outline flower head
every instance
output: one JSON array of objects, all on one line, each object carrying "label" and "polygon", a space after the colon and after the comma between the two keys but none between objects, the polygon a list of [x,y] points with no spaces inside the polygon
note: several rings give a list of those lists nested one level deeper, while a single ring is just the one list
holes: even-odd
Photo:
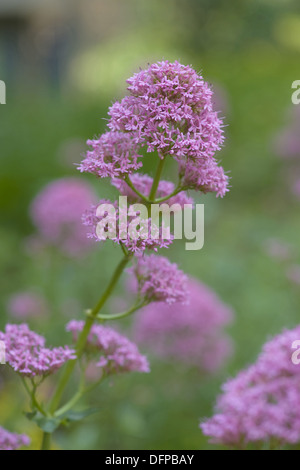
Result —
[{"label": "flower head", "polygon": [[279,444],[288,443],[294,444],[300,441],[300,413],[298,404],[300,399],[300,372],[299,365],[295,365],[292,361],[292,343],[300,338],[300,327],[285,331],[264,345],[263,350],[256,363],[240,373],[233,379],[223,385],[223,393],[218,400],[216,415],[201,424],[202,432],[211,437],[213,442],[234,446],[244,446],[250,442],[274,441]]},{"label": "flower head", "polygon": [[157,150],[160,156],[169,154],[177,158],[181,158],[185,156],[212,157],[216,151],[220,149],[223,142],[222,122],[218,117],[217,113],[213,111],[212,92],[208,84],[190,66],[184,66],[177,62],[164,61],[150,65],[148,69],[140,71],[127,80],[130,96],[124,98],[120,103],[116,102],[110,109],[111,119],[108,126],[113,130],[134,133],[137,142],[146,146],[149,152]]},{"label": "flower head", "polygon": [[94,195],[89,185],[76,178],[63,178],[49,183],[37,196],[34,200],[31,206],[31,216],[33,221],[37,228],[42,239],[48,244],[56,246],[63,252],[68,255],[80,255],[92,246],[86,235],[86,229],[81,222],[81,218],[83,211],[94,202]]},{"label": "flower head", "polygon": [[189,280],[187,288],[189,304],[174,303],[170,306],[162,302],[151,304],[143,308],[135,318],[134,331],[137,342],[147,347],[157,355],[164,358],[178,361],[188,365],[193,365],[206,372],[213,372],[225,361],[231,350],[230,341],[223,331],[223,327],[230,321],[232,314],[230,308],[223,304],[216,294],[203,284],[195,280]]},{"label": "flower head", "polygon": [[186,161],[179,164],[179,172],[182,179],[182,184],[186,187],[205,193],[211,192],[215,192],[217,196],[223,197],[229,190],[229,178],[225,173],[223,168],[219,166],[214,159],[207,160],[203,159],[189,159]]},{"label": "flower head", "polygon": [[175,263],[171,263],[167,258],[160,256],[151,255],[147,256],[138,257],[136,264],[127,270],[134,275],[135,282],[136,280],[138,295],[147,302],[165,302],[169,304],[176,302],[187,303],[187,276],[179,269]]},{"label": "flower head", "polygon": [[[146,357],[140,354],[136,345],[120,334],[111,328],[100,325],[93,325],[87,340],[86,352],[92,355],[97,355],[96,367],[99,367],[107,375],[118,373],[134,371],[141,372],[149,372],[149,366]],[[74,341],[78,339],[78,335],[82,330],[84,325],[83,321],[72,320],[67,326],[67,331],[72,332]]]},{"label": "flower head", "polygon": [[[137,254],[143,253],[146,249],[157,251],[158,248],[168,247],[173,242],[173,237],[167,227],[159,227],[147,216],[144,218],[136,213],[131,206],[125,209],[125,216],[124,221],[117,201],[113,202],[106,200],[101,200],[97,206],[93,206],[83,214],[83,224],[90,228],[88,236],[97,241],[104,241],[109,239],[118,244],[121,244],[126,247],[128,251]],[[99,211],[101,208],[101,215],[97,215]],[[99,224],[101,224],[101,230],[99,230]]]},{"label": "flower head", "polygon": [[66,361],[76,358],[75,351],[66,346],[50,349],[45,347],[45,338],[30,330],[26,324],[14,325],[16,324],[7,324],[5,328],[5,332],[0,332],[0,340],[4,342],[5,346],[6,363],[10,365],[15,371],[22,375],[32,378],[36,376],[46,376],[54,372],[64,365]]},{"label": "flower head", "polygon": [[23,319],[42,316],[47,312],[48,308],[45,300],[42,296],[30,291],[25,291],[13,294],[9,299],[7,305],[7,309],[10,314],[16,318]]},{"label": "flower head", "polygon": [[135,141],[130,135],[119,132],[108,131],[99,137],[98,139],[90,140],[86,143],[92,148],[87,153],[84,159],[78,167],[81,172],[86,172],[94,174],[99,177],[120,177],[138,170],[143,164],[137,160],[142,156],[138,154],[138,146]]},{"label": "flower head", "polygon": [[0,428],[0,450],[16,450],[20,448],[20,447],[27,446],[30,444],[30,440],[28,436],[14,433],[12,433],[1,427]]},{"label": "flower head", "polygon": [[[109,118],[108,126],[110,130],[98,138],[87,142],[91,147],[78,169],[89,172],[101,177],[123,178],[138,170],[143,165],[139,159],[143,147],[149,152],[156,152],[161,159],[171,157],[178,162],[182,189],[195,189],[205,192],[216,192],[218,196],[223,196],[228,190],[228,178],[213,156],[220,150],[224,142],[223,123],[214,109],[213,92],[207,82],[189,66],[185,66],[177,62],[162,61],[151,65],[145,70],[140,71],[127,80],[129,95],[114,103],[109,110]],[[137,176],[136,183],[148,190],[149,181],[144,177]],[[122,181],[116,184],[119,188],[132,196]],[[167,184],[163,181],[158,191],[166,195]],[[183,194],[175,199],[181,204],[187,198]]]}]

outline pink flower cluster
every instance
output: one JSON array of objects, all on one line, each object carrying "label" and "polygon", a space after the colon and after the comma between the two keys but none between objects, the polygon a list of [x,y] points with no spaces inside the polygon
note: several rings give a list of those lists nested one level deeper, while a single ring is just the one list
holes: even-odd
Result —
[{"label": "pink flower cluster", "polygon": [[116,102],[110,109],[109,113],[111,117],[109,127],[113,130],[136,133],[136,142],[147,146],[148,152],[158,151],[161,156],[169,154],[177,158],[188,156],[211,158],[223,143],[222,122],[213,110],[212,99],[213,94],[208,84],[191,67],[182,65],[177,62],[164,61],[150,65],[147,70],[143,70],[135,74],[128,80],[130,96],[125,97],[121,102]]},{"label": "pink flower cluster", "polygon": [[[133,371],[142,372],[149,372],[149,366],[146,357],[140,354],[136,345],[120,334],[111,328],[100,325],[93,325],[87,340],[87,347],[86,352],[93,354],[100,354],[100,358],[97,361],[96,366],[102,369],[107,376],[115,373],[129,372]],[[85,322],[73,320],[67,324],[67,331],[72,332],[74,341],[77,341],[78,335],[82,330]]]},{"label": "pink flower cluster", "polygon": [[216,160],[212,159],[204,159],[202,158],[197,160],[189,159],[179,164],[179,172],[183,186],[191,189],[198,190],[204,193],[215,192],[218,197],[223,197],[229,190],[228,186],[229,178],[224,172],[223,168],[219,166]]},{"label": "pink flower cluster", "polygon": [[146,306],[135,318],[134,333],[138,343],[142,344],[161,357],[197,367],[201,370],[207,372],[213,372],[223,364],[231,351],[231,344],[228,337],[224,333],[223,328],[230,320],[232,316],[231,310],[219,299],[215,293],[206,286],[198,281],[189,278],[187,290],[189,301],[189,305],[183,305],[179,303],[175,303],[170,306],[164,303],[157,303]]},{"label": "pink flower cluster", "polygon": [[208,84],[189,66],[184,66],[177,62],[164,61],[150,65],[148,69],[140,71],[127,80],[129,95],[112,105],[109,111],[110,119],[108,123],[110,130],[97,139],[87,141],[91,148],[79,167],[80,171],[89,172],[101,177],[112,177],[121,178],[132,173],[143,165],[139,160],[141,147],[146,147],[148,152],[156,151],[161,159],[171,155],[179,164],[180,183],[184,189],[190,188],[205,192],[215,192],[222,198],[228,190],[228,177],[214,158],[216,151],[220,150],[224,141],[222,121],[213,109],[213,93]]},{"label": "pink flower cluster", "polygon": [[37,317],[42,316],[46,314],[48,309],[45,299],[40,295],[33,292],[27,291],[16,293],[9,298],[7,305],[7,309],[10,314],[16,318],[20,319],[24,319]]},{"label": "pink flower cluster", "polygon": [[20,447],[27,446],[30,444],[30,440],[28,436],[24,435],[22,435],[10,432],[0,426],[0,450],[16,450],[20,448]]},{"label": "pink flower cluster", "polygon": [[6,363],[10,365],[16,372],[27,377],[46,376],[54,372],[64,365],[66,361],[76,358],[74,350],[66,346],[50,349],[45,347],[45,338],[37,334],[29,329],[28,325],[24,324],[17,325],[13,324],[7,324],[5,328],[5,332],[0,332],[0,340],[4,342],[5,346]]},{"label": "pink flower cluster", "polygon": [[31,208],[31,217],[45,243],[56,246],[64,253],[70,256],[74,256],[79,255],[85,252],[93,246],[87,238],[86,229],[81,222],[81,217],[84,210],[92,204],[95,200],[94,194],[89,185],[76,178],[64,178],[52,182],[45,187],[37,196],[33,202]]},{"label": "pink flower cluster", "polygon": [[183,303],[187,303],[188,298],[187,287],[187,276],[179,269],[175,263],[171,263],[167,258],[160,256],[150,255],[148,256],[138,257],[134,266],[128,269],[128,272],[134,275],[133,280],[134,290],[137,290],[138,296],[146,302],[165,302],[168,304],[172,304],[176,302]]},{"label": "pink flower cluster", "polygon": [[216,415],[201,424],[203,433],[212,438],[212,442],[243,448],[252,441],[258,445],[265,442],[280,445],[288,443],[293,444],[300,442],[300,367],[292,362],[293,342],[300,339],[300,325],[294,329],[285,331],[264,345],[263,350],[256,363],[240,373],[236,377],[223,385],[223,393],[218,400]]},{"label": "pink flower cluster", "polygon": [[[136,173],[131,176],[131,181],[135,188],[141,193],[145,196],[149,197],[153,182],[153,178],[145,174]],[[127,184],[124,180],[116,178],[112,178],[112,183],[119,191],[122,196],[127,196],[129,203],[139,203],[143,201]],[[193,199],[187,195],[185,191],[183,191],[164,201],[164,202],[170,206],[174,204],[178,204],[182,208],[188,204],[193,205],[194,203]],[[156,194],[156,199],[164,198],[171,194],[174,191],[175,187],[174,183],[168,181],[160,180]]]},{"label": "pink flower cluster", "polygon": [[88,140],[87,143],[92,148],[87,153],[85,158],[81,163],[78,168],[81,172],[88,172],[100,177],[121,177],[139,169],[143,164],[137,160],[142,156],[138,154],[138,146],[134,139],[129,135],[119,132],[108,131],[95,140]]},{"label": "pink flower cluster", "polygon": [[[88,236],[98,241],[104,241],[109,239],[118,244],[121,244],[126,247],[128,251],[136,254],[140,254],[147,249],[157,251],[158,248],[166,248],[173,242],[173,237],[169,231],[164,231],[164,227],[157,227],[152,223],[151,218],[141,219],[137,225],[134,221],[136,218],[136,213],[133,209],[134,216],[130,216],[131,210],[131,205],[126,212],[126,218],[124,226],[127,235],[123,235],[120,211],[117,201],[113,203],[107,200],[101,200],[97,206],[93,206],[83,214],[82,220],[84,225],[90,228]],[[97,211],[98,207],[105,204],[109,205],[109,209],[115,209],[111,212],[105,210],[103,216],[97,216]],[[97,226],[102,220],[105,226],[101,235],[97,230]]]}]

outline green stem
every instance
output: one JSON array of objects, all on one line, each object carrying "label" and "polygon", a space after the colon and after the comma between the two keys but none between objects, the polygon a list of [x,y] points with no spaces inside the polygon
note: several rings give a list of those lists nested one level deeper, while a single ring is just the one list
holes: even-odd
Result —
[{"label": "green stem", "polygon": [[32,400],[32,394],[30,389],[27,383],[25,378],[24,377],[20,375],[21,380],[24,387],[29,396],[30,400]]},{"label": "green stem", "polygon": [[78,391],[67,403],[58,410],[55,413],[55,417],[59,417],[61,416],[72,408],[82,397],[84,393],[84,391]]},{"label": "green stem", "polygon": [[156,172],[153,182],[149,197],[149,202],[154,202],[155,197],[158,187],[162,173],[165,162],[165,158],[161,158],[160,157],[159,162]]},{"label": "green stem", "polygon": [[65,413],[70,409],[81,399],[85,392],[85,372],[83,369],[81,372],[81,376],[78,390],[72,398],[64,405],[54,413],[55,417],[58,417]]},{"label": "green stem", "polygon": [[68,362],[55,392],[50,403],[50,413],[54,413],[60,402],[64,391],[74,370],[77,360],[82,356],[90,331],[96,319],[97,314],[105,304],[109,297],[127,264],[133,255],[129,255],[123,257],[123,258],[117,267],[108,286],[96,305],[91,311],[87,318],[83,329],[79,336],[76,346],[77,358],[74,360]]},{"label": "green stem", "polygon": [[41,450],[50,450],[51,446],[51,433],[44,432],[43,434],[43,438],[42,443]]},{"label": "green stem", "polygon": [[135,305],[127,311],[115,314],[100,314],[96,316],[96,319],[104,321],[114,320],[124,318],[130,315],[147,304],[147,302],[142,302],[141,304]]},{"label": "green stem", "polygon": [[30,389],[27,383],[25,378],[21,376],[21,379],[25,389],[28,394],[31,401],[31,405],[32,409],[37,409],[42,415],[46,416],[46,414],[45,412],[38,402],[36,398],[35,391],[36,393],[36,386],[33,386],[32,391]]},{"label": "green stem", "polygon": [[59,417],[61,416],[74,406],[85,394],[89,392],[95,388],[103,381],[104,377],[101,377],[101,379],[80,391],[77,392],[65,405],[55,412],[55,417]]},{"label": "green stem", "polygon": [[183,189],[181,186],[178,186],[172,193],[164,197],[163,197],[156,199],[155,199],[154,203],[160,203],[165,201],[176,195],[180,192],[184,190]]},{"label": "green stem", "polygon": [[130,188],[144,201],[148,203],[149,201],[149,199],[138,190],[137,189],[133,184],[130,179],[129,176],[126,176],[125,179],[125,181]]},{"label": "green stem", "polygon": [[[100,383],[104,379],[102,378],[90,387],[85,389],[82,385],[77,393],[68,401],[65,405],[55,412],[55,416],[58,417],[62,415],[74,406],[82,397],[86,393],[92,389]],[[94,317],[93,318],[98,320],[105,321],[119,319],[126,317],[147,304],[144,300],[143,302],[135,305],[130,309],[128,311],[116,314],[106,315],[105,314]],[[92,313],[87,314],[90,316]]]},{"label": "green stem", "polygon": [[120,242],[120,244],[122,251],[124,255],[124,256],[128,256],[128,251],[122,242]]},{"label": "green stem", "polygon": [[32,394],[32,403],[33,407],[35,407],[42,415],[46,416],[46,413],[45,412],[38,402],[35,395],[35,389]]}]

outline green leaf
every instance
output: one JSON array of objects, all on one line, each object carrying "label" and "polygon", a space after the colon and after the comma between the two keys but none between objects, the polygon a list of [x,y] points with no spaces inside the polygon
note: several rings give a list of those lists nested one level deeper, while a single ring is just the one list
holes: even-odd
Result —
[{"label": "green leaf", "polygon": [[80,421],[90,415],[95,413],[99,411],[99,408],[92,408],[81,411],[70,410],[63,414],[58,417],[47,417],[36,411],[26,413],[27,418],[32,421],[36,423],[39,427],[41,429],[45,432],[50,433],[54,432],[61,424],[66,425],[72,422]]},{"label": "green leaf", "polygon": [[100,412],[99,408],[91,408],[86,410],[78,411],[70,410],[60,416],[60,418],[71,422],[79,421],[85,418],[90,415],[98,412],[99,410]]},{"label": "green leaf", "polygon": [[37,411],[34,411],[30,412],[25,412],[26,417],[30,420],[32,421],[36,415],[37,413]]},{"label": "green leaf", "polygon": [[38,425],[44,432],[51,433],[55,431],[60,425],[61,424],[61,420],[55,418],[51,418],[43,417],[36,421]]},{"label": "green leaf", "polygon": [[32,421],[36,423],[44,432],[51,433],[55,431],[60,425],[62,421],[60,419],[52,417],[47,417],[38,412],[34,411],[33,412],[27,413],[26,414],[27,418]]}]

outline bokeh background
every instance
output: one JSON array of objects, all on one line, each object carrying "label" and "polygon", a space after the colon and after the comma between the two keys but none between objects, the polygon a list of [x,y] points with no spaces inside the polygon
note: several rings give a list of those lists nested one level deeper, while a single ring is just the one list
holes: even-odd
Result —
[{"label": "bokeh background", "polygon": [[[74,164],[80,162],[86,140],[104,131],[108,105],[126,93],[125,80],[141,67],[158,60],[167,59],[193,65],[216,90],[216,100],[226,124],[226,144],[219,157],[231,177],[231,190],[222,201],[211,195],[196,197],[197,202],[205,202],[205,246],[200,252],[185,251],[183,242],[175,242],[166,254],[185,271],[210,286],[235,312],[234,320],[227,330],[234,343],[234,351],[230,360],[213,376],[202,375],[197,368],[159,360],[147,352],[151,362],[152,373],[119,376],[90,396],[91,403],[100,402],[100,412],[79,425],[58,431],[55,446],[71,449],[212,449],[198,427],[199,420],[211,415],[222,382],[255,359],[266,340],[286,327],[292,327],[299,323],[300,199],[293,188],[300,172],[300,145],[286,156],[284,150],[300,131],[300,114],[291,103],[292,82],[300,78],[300,6],[297,0],[116,0],[63,0],[0,0],[0,77],[7,85],[7,104],[0,107],[0,134],[1,150],[0,193],[1,226],[0,233],[1,306],[0,327],[12,320],[7,305],[9,297],[17,291],[33,290],[46,298],[51,307],[51,313],[29,323],[56,345],[68,340],[63,328],[67,318],[80,317],[82,309],[91,306],[99,296],[120,255],[118,249],[110,244],[99,246],[83,258],[73,259],[54,252],[50,254],[36,252],[29,243],[35,230],[29,215],[30,202],[49,181],[66,176],[78,177],[91,184],[99,198],[117,195],[106,181],[79,174]],[[28,424],[21,413],[25,402],[20,384],[9,374],[0,370],[0,423],[12,430],[27,431]],[[41,435],[33,424],[29,424],[34,449]],[[119,300],[128,294],[120,282],[118,294]],[[153,172],[151,161],[146,161],[146,171]]]}]

